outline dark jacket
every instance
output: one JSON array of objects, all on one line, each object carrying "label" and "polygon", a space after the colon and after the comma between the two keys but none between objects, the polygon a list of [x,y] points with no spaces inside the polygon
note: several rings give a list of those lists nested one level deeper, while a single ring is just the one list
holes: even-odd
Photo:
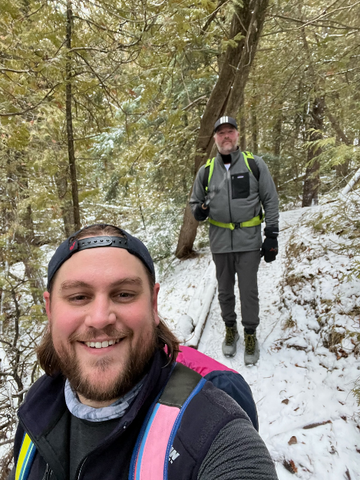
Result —
[{"label": "dark jacket", "polygon": [[[19,424],[15,441],[15,462],[17,459],[25,430],[36,445],[37,451],[28,480],[68,480],[68,435],[69,415],[64,398],[64,379],[60,374],[54,378],[44,375],[33,385],[19,411]],[[82,461],[76,478],[89,480],[128,479],[131,456],[138,435],[146,414],[151,405],[168,380],[171,368],[165,365],[166,357],[159,351],[155,356],[144,384],[137,398],[109,435]],[[174,480],[196,479],[202,463],[214,439],[223,427],[236,419],[241,419],[247,423],[251,423],[243,410],[223,392],[214,387],[211,382],[207,382],[201,392],[195,396],[186,411],[173,444],[179,455],[174,463],[169,462],[169,479]]]},{"label": "dark jacket", "polygon": [[[265,221],[267,226],[278,227],[279,217],[277,192],[272,178],[267,166],[260,156],[254,157],[259,170],[259,181],[247,167],[242,153],[238,150],[231,153],[231,165],[228,171],[225,167],[221,155],[218,153],[215,159],[214,170],[208,186],[210,192],[219,187],[218,192],[211,201],[207,214],[200,208],[205,199],[204,180],[207,171],[203,165],[197,174],[190,200],[190,207],[196,219],[200,221],[205,219],[208,214],[213,220],[224,223],[239,223],[251,220],[259,214],[262,205],[265,211]],[[262,244],[261,225],[233,230],[216,226],[211,224],[209,233],[211,253],[222,253],[251,251],[260,249]]]}]

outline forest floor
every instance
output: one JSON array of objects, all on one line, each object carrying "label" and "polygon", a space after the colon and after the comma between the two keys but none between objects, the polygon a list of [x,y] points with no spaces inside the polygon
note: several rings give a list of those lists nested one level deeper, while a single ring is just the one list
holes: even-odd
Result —
[{"label": "forest floor", "polygon": [[[260,345],[260,360],[256,366],[245,367],[243,360],[243,336],[239,339],[237,355],[231,359],[223,357],[221,346],[224,335],[224,325],[221,318],[210,250],[203,247],[194,258],[181,261],[173,260],[169,269],[160,278],[159,310],[164,319],[177,333],[184,343],[197,345],[199,350],[241,373],[251,387],[258,411],[261,436],[265,442],[275,463],[279,479],[286,480],[295,478],[325,480],[360,479],[360,408],[354,390],[359,387],[360,295],[360,280],[351,274],[355,262],[360,262],[352,237],[354,230],[350,222],[347,229],[333,232],[329,222],[333,222],[343,209],[335,202],[329,211],[329,206],[281,212],[280,221],[279,254],[275,262],[266,264],[262,259],[259,272],[260,314],[261,322],[257,332]],[[190,322],[189,314],[195,323],[200,320],[205,323],[196,327]],[[238,324],[240,328],[239,298],[237,293]]]}]

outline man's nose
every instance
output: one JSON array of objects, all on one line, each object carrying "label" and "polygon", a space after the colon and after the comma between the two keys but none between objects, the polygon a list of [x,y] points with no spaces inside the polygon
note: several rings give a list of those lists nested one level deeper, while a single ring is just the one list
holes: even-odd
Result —
[{"label": "man's nose", "polygon": [[95,328],[100,329],[110,324],[114,324],[116,321],[116,314],[114,310],[113,304],[109,298],[105,296],[99,296],[94,299],[89,306],[89,310],[87,313],[85,321],[86,326]]}]

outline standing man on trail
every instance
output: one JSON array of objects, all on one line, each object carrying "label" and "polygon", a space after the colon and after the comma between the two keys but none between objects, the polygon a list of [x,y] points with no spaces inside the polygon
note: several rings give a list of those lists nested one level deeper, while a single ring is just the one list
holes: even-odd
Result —
[{"label": "standing man on trail", "polygon": [[[149,252],[141,241],[115,226],[98,224],[83,229],[71,236],[58,247],[49,264],[47,291],[44,296],[49,325],[37,352],[40,364],[46,373],[30,389],[18,412],[19,424],[15,439],[15,466],[9,478],[18,480],[132,480],[218,480],[231,478],[239,480],[276,480],[277,476],[270,455],[252,422],[257,422],[256,411],[252,421],[242,408],[207,376],[203,377],[195,370],[203,368],[203,358],[214,366],[214,361],[193,349],[180,348],[178,341],[158,315],[157,303],[159,284],[155,282],[155,269]],[[254,404],[249,387],[238,373],[229,372],[242,380],[242,396]],[[227,368],[216,362],[214,370],[225,370],[214,376],[225,378]]]},{"label": "standing man on trail", "polygon": [[[197,175],[190,201],[191,210],[196,220],[202,221],[208,218],[210,225],[209,233],[211,250],[216,268],[216,273],[218,284],[218,297],[226,332],[222,347],[225,356],[231,357],[236,354],[236,346],[239,336],[236,320],[234,287],[237,274],[240,294],[242,323],[244,329],[245,350],[244,357],[245,364],[255,364],[260,356],[256,330],[259,324],[259,304],[257,275],[261,254],[267,263],[275,260],[278,250],[279,217],[278,206],[278,198],[274,182],[264,161],[248,152],[240,152],[238,145],[239,134],[235,119],[225,115],[216,121],[214,128],[214,138],[218,151],[217,156],[201,167]],[[264,207],[266,227],[264,231],[265,239],[262,244],[261,225],[263,218],[263,211]]]}]

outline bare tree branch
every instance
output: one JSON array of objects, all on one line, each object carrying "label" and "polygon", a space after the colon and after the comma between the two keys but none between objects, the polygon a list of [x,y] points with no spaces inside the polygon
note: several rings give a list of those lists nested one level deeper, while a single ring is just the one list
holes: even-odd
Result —
[{"label": "bare tree branch", "polygon": [[23,115],[28,112],[34,110],[46,100],[49,96],[60,84],[61,83],[57,83],[54,87],[52,87],[46,95],[35,105],[19,112],[12,112],[0,113],[0,117],[19,116]]},{"label": "bare tree branch", "polygon": [[0,67],[0,72],[5,72],[22,73],[29,73],[33,71],[29,70],[17,70],[8,68]]}]

